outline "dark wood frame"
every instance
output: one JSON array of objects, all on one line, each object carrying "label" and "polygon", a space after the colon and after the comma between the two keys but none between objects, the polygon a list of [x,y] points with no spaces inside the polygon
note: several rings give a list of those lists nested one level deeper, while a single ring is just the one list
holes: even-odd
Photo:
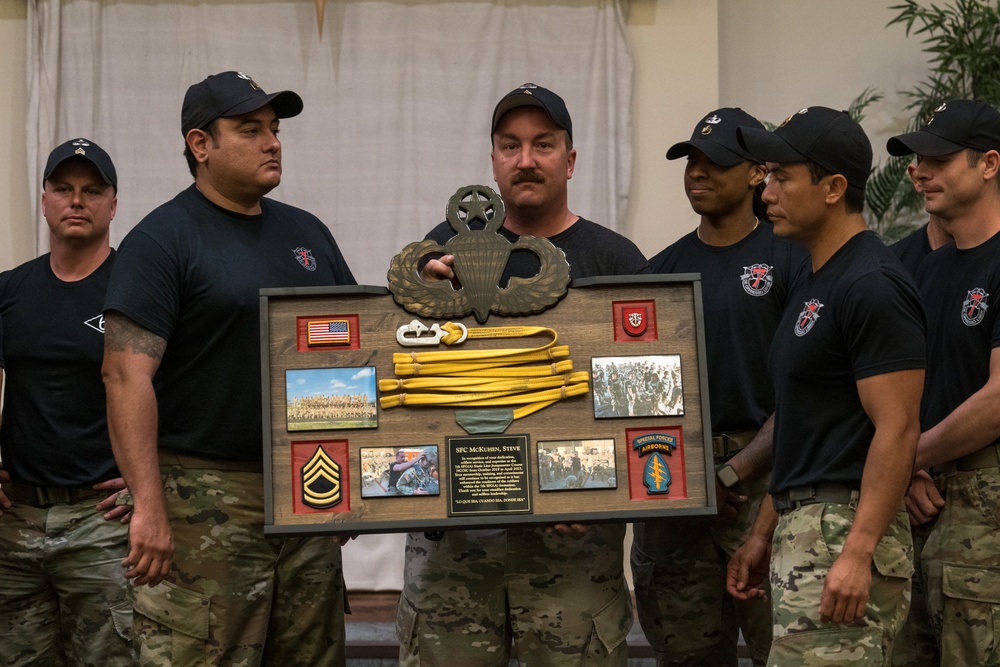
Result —
[{"label": "dark wood frame", "polygon": [[[288,432],[285,428],[285,369],[295,368],[375,365],[380,379],[392,376],[392,353],[415,350],[399,346],[394,337],[397,328],[419,318],[397,306],[386,288],[368,286],[261,289],[260,310],[266,535],[311,535],[344,532],[380,533],[475,528],[489,526],[638,520],[662,516],[712,514],[716,513],[700,274],[680,274],[592,278],[576,281],[559,305],[541,314],[524,317],[491,316],[485,327],[524,324],[552,327],[559,333],[559,343],[568,345],[577,370],[590,370],[591,356],[637,356],[653,354],[682,354],[685,416],[593,419],[593,393],[568,399],[511,424],[507,433],[530,433],[529,459],[533,513],[448,517],[446,475],[442,470],[440,496],[420,497],[361,498],[360,447],[436,444],[443,453],[446,436],[465,434],[454,421],[454,408],[394,408],[380,411],[378,429],[330,430],[329,440],[348,440],[349,512],[295,514],[292,510],[291,441],[324,441],[326,431]],[[682,500],[632,500],[629,495],[626,429],[681,425],[687,496]],[[614,437],[618,489],[577,490],[571,493],[541,493],[538,488],[536,440],[571,440]],[[299,353],[294,326],[296,316],[322,316],[331,312],[359,314],[360,349]],[[643,342],[614,342],[612,302],[655,300],[658,340]],[[477,347],[526,347],[540,344],[541,338],[467,342]],[[479,325],[470,317],[455,320],[473,328]]]}]

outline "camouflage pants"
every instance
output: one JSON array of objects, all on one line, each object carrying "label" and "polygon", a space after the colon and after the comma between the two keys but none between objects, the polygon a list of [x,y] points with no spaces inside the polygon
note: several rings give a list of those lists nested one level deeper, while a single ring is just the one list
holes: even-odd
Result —
[{"label": "camouflage pants", "polygon": [[927,588],[925,572],[920,560],[920,556],[934,523],[929,523],[918,526],[911,526],[914,546],[914,560],[915,570],[912,580],[911,603],[909,613],[903,626],[895,641],[892,659],[892,667],[924,667],[941,664],[936,635],[933,629],[928,608],[926,592]]},{"label": "camouflage pants", "polygon": [[512,640],[520,664],[532,667],[605,666],[624,666],[628,660],[626,638],[632,624],[631,602],[624,577],[623,556],[624,524],[592,525],[584,536],[549,535],[541,527],[447,532],[441,541],[431,541],[418,534],[408,534],[405,557],[404,587],[397,612],[397,632],[400,642],[400,664],[408,667],[507,666]]},{"label": "camouflage pants", "polygon": [[284,667],[345,665],[344,589],[340,549],[328,537],[268,539],[263,534],[263,481],[261,473],[221,471],[161,464],[167,510],[176,547],[169,576],[158,586],[130,587],[135,607],[135,639],[142,667],[188,667],[208,665],[251,667],[264,664]]},{"label": "camouflage pants", "polygon": [[922,562],[928,582],[927,598],[933,624],[940,637],[941,665],[946,667],[974,665],[991,666],[1000,665],[1000,470],[993,468],[970,472],[959,472],[944,478],[946,504],[939,515],[922,554]]},{"label": "camouflage pants", "polygon": [[868,604],[863,617],[850,624],[834,624],[820,620],[819,603],[825,580],[834,561],[840,554],[854,519],[854,510],[850,505],[821,503],[804,506],[781,515],[774,534],[770,576],[774,622],[774,637],[768,663],[769,667],[829,667],[851,664],[868,666],[890,666],[893,642],[908,612],[910,597],[910,578],[912,574],[912,544],[907,513],[901,508],[877,546],[873,558],[872,579]]},{"label": "camouflage pants", "polygon": [[766,599],[738,601],[726,592],[726,572],[729,558],[743,542],[765,496],[769,480],[769,476],[734,489],[748,496],[748,501],[741,506],[736,523],[723,522],[716,517],[679,517],[635,523],[631,562],[639,618],[645,635],[654,651],[659,667],[717,667],[736,666],[738,636],[741,628],[756,667],[764,666],[770,648],[772,628],[770,602]]},{"label": "camouflage pants", "polygon": [[127,526],[117,521],[105,521],[95,506],[98,500],[87,499],[72,503],[58,503],[44,510],[18,502],[0,518],[0,665],[55,667],[66,665],[83,665],[119,667],[136,664],[128,640],[131,614],[121,562],[127,554]]}]

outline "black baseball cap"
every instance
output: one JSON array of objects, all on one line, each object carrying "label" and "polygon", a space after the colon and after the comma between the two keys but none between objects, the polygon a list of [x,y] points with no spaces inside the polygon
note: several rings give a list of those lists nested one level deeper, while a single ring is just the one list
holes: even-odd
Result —
[{"label": "black baseball cap", "polygon": [[957,99],[946,101],[934,110],[933,114],[919,130],[890,138],[886,146],[889,153],[896,156],[915,154],[931,157],[946,155],[968,148],[984,152],[991,150],[1000,150],[1000,112],[990,104],[976,100]]},{"label": "black baseball cap", "polygon": [[674,144],[667,150],[666,159],[672,160],[689,155],[691,147],[701,151],[714,163],[724,167],[731,167],[746,161],[759,162],[739,144],[737,136],[737,127],[750,127],[763,130],[764,126],[755,118],[739,108],[721,108],[710,113],[696,125],[690,140]]},{"label": "black baseball cap", "polygon": [[291,91],[281,91],[277,93],[266,94],[254,80],[241,72],[229,71],[213,75],[189,87],[185,95],[182,108],[182,133],[185,137],[191,129],[203,129],[218,118],[236,116],[254,111],[266,105],[270,104],[278,118],[287,118],[297,116],[303,110],[303,102],[299,95]]},{"label": "black baseball cap", "polygon": [[738,128],[737,132],[740,145],[761,162],[791,163],[811,161],[831,173],[844,175],[849,185],[863,189],[871,172],[873,154],[869,139],[859,124],[853,120],[847,112],[819,106],[801,109],[787,118],[773,132],[754,128]]},{"label": "black baseball cap", "polygon": [[66,142],[58,146],[49,154],[44,171],[43,184],[61,164],[69,160],[88,162],[96,168],[103,180],[117,192],[117,173],[109,154],[93,141],[83,138],[78,138]]},{"label": "black baseball cap", "polygon": [[549,90],[532,83],[526,83],[507,94],[499,101],[494,110],[491,128],[491,134],[496,131],[497,125],[504,114],[515,108],[525,106],[534,106],[543,108],[557,126],[567,131],[572,142],[572,122],[564,101],[560,96]]}]

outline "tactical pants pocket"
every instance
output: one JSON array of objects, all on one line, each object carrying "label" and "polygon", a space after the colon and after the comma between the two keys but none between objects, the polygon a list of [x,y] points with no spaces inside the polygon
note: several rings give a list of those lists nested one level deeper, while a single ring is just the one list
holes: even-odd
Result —
[{"label": "tactical pants pocket", "polygon": [[[622,585],[613,598],[593,615],[594,635],[601,646],[595,646],[592,641],[588,657],[606,661],[623,645],[631,628],[632,623],[631,606],[630,598],[626,586]],[[623,608],[629,611],[623,619]],[[596,662],[593,664],[608,664]]]},{"label": "tactical pants pocket", "polygon": [[882,644],[882,633],[879,629],[871,627],[841,627],[795,632],[773,640],[767,662],[768,667],[805,667],[818,664],[843,665],[848,663],[873,667],[885,665]]},{"label": "tactical pants pocket", "polygon": [[132,605],[126,601],[110,607],[110,612],[115,629],[119,636],[127,640],[131,639],[132,634],[133,616],[133,612]]},{"label": "tactical pants pocket", "polygon": [[942,666],[963,665],[1000,665],[1000,568],[956,565],[945,563],[942,572],[942,591],[944,595],[944,625],[941,638]]},{"label": "tactical pants pocket", "polygon": [[418,614],[417,611],[405,596],[401,594],[399,603],[396,612],[396,631],[397,639],[402,646],[412,648]]},{"label": "tactical pants pocket", "polygon": [[195,667],[208,664],[208,647],[210,620],[210,597],[182,588],[168,581],[164,581],[154,587],[139,587],[134,589],[134,640],[138,645],[140,664],[175,667]]}]

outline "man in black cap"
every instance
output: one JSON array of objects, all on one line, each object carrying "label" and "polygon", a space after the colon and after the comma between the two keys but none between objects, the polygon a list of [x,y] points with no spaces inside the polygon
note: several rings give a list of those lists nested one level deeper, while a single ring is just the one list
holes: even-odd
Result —
[{"label": "man in black cap", "polygon": [[[447,531],[438,542],[418,533],[407,535],[405,580],[396,619],[402,666],[446,664],[507,667],[512,640],[520,663],[527,665],[626,665],[627,657],[626,637],[632,623],[631,603],[624,575],[624,523],[587,526],[520,527],[471,531]],[[550,90],[529,82],[509,93],[495,107],[491,128],[493,174],[506,207],[506,219],[499,232],[514,243],[523,233],[547,238],[565,252],[573,278],[603,275],[628,275],[647,272],[647,262],[635,245],[618,234],[569,211],[567,185],[575,166],[571,120],[563,100]],[[529,277],[538,273],[539,261],[530,253],[513,253],[501,282],[512,276]],[[429,262],[425,274],[452,279],[451,255]],[[444,244],[455,232],[444,222],[426,236]]]},{"label": "man in black cap", "polygon": [[737,642],[741,629],[755,665],[764,666],[771,640],[771,613],[767,599],[736,600],[725,592],[728,559],[743,542],[766,493],[769,476],[774,397],[765,354],[788,299],[792,279],[807,257],[803,247],[774,235],[760,199],[768,170],[737,143],[738,127],[764,128],[760,122],[739,108],[723,108],[710,112],[695,126],[690,140],[672,145],[665,156],[670,160],[687,157],[683,184],[693,210],[701,216],[699,226],[650,260],[653,273],[701,273],[702,279],[714,456],[719,517],[681,517],[635,523],[631,561],[640,623],[661,665],[718,667],[737,664]]},{"label": "man in black cap", "polygon": [[354,279],[327,227],[311,214],[265,197],[281,180],[281,144],[277,137],[279,119],[298,115],[303,106],[298,94],[288,91],[267,95],[247,74],[225,71],[188,88],[180,118],[194,184],[144,218],[123,240],[105,306],[107,328],[104,370],[112,445],[135,502],[125,576],[133,580],[136,643],[143,664],[243,664],[324,665],[344,663],[344,592],[339,543],[335,538],[264,539],[263,507],[261,378],[256,360],[259,348],[259,288],[354,284]]},{"label": "man in black cap", "polygon": [[[939,106],[927,123],[917,131],[891,138],[886,147],[894,155],[917,154],[913,177],[924,195],[926,212],[937,218],[955,242],[927,256],[919,270],[917,283],[928,317],[928,369],[921,412],[921,431],[916,458],[917,473],[907,501],[914,524],[934,522],[919,559],[931,625],[939,641],[940,665],[1000,665],[1000,641],[993,626],[1000,604],[1000,569],[997,564],[1000,505],[1000,412],[996,409],[1000,386],[1000,318],[989,299],[1000,290],[1000,112],[984,101],[950,100]],[[933,475],[936,486],[929,486],[928,473]]]},{"label": "man in black cap", "polygon": [[794,113],[774,132],[740,127],[740,144],[766,164],[771,174],[763,196],[776,234],[805,244],[812,262],[796,282],[772,343],[769,365],[776,394],[771,492],[772,504],[764,503],[747,539],[729,563],[728,588],[739,599],[765,594],[759,584],[770,563],[774,637],[768,662],[772,666],[830,664],[890,665],[893,641],[907,614],[912,559],[909,523],[903,504],[919,430],[918,416],[925,362],[925,322],[914,286],[899,261],[866,226],[861,210],[873,153],[866,135],[846,112],[812,106]]},{"label": "man in black cap", "polygon": [[80,137],[54,148],[44,168],[41,208],[49,228],[50,252],[0,275],[0,382],[7,380],[0,435],[3,466],[9,474],[0,487],[0,664],[134,665],[126,635],[131,616],[120,561],[127,552],[127,506],[117,498],[126,494],[109,441],[104,393],[100,372],[104,345],[102,307],[115,256],[109,244],[109,228],[116,210],[117,175],[111,157],[94,142]]}]

